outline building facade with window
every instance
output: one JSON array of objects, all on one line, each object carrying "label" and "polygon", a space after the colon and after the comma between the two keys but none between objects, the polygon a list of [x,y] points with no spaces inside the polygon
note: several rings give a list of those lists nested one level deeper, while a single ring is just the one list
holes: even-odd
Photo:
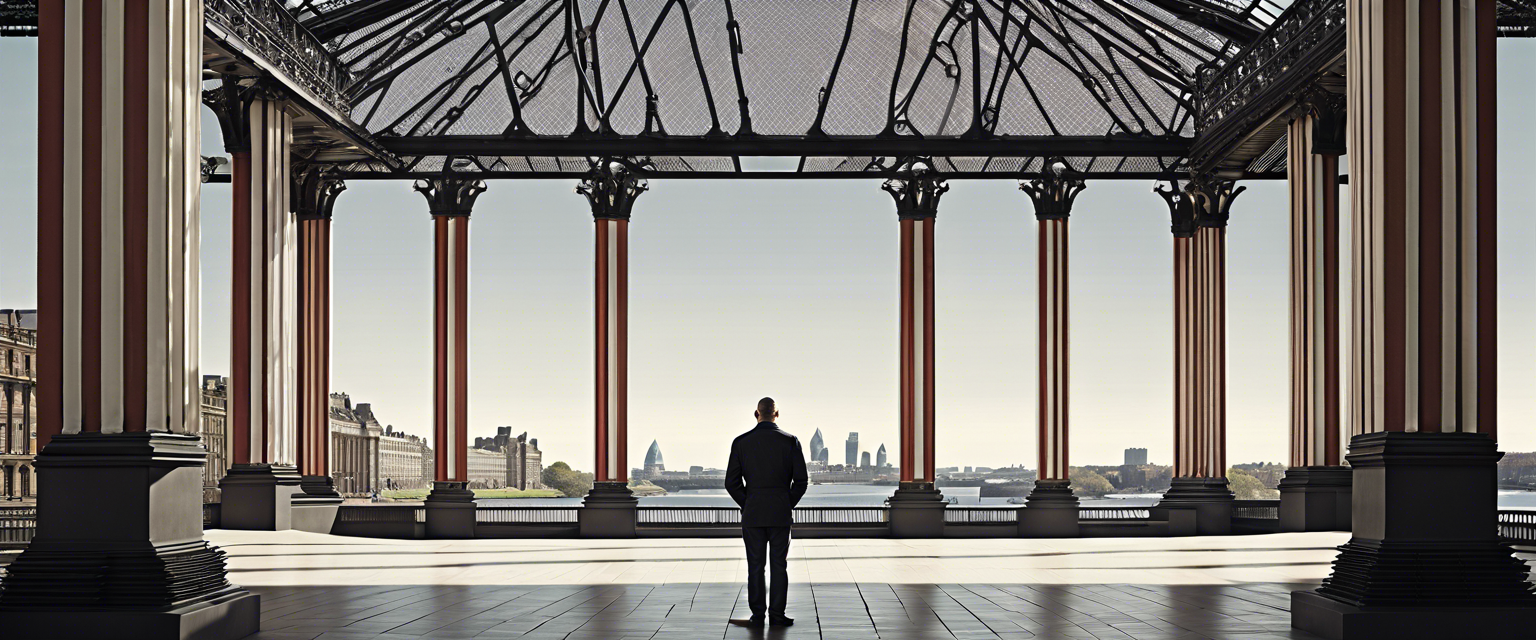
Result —
[{"label": "building facade with window", "polygon": [[37,395],[37,335],[35,310],[20,310],[0,309],[0,501],[33,501],[37,495],[33,463],[36,447]]}]

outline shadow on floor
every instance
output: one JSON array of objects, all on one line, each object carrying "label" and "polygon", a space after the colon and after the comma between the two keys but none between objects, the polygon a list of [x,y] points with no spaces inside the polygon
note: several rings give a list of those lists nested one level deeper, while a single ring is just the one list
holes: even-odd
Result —
[{"label": "shadow on floor", "polygon": [[743,585],[727,583],[680,583],[659,585],[542,585],[486,586],[411,585],[250,587],[262,597],[262,630],[254,640],[395,640],[412,637],[542,640],[620,640],[634,637],[654,640],[779,638],[914,639],[1133,638],[1137,640],[1227,638],[1309,640],[1315,637],[1289,628],[1289,591],[1314,586],[1270,583],[1190,586],[1140,585],[1078,585],[1052,586],[965,584],[792,584],[787,614],[797,620],[793,627],[756,629],[733,625],[730,620],[749,617]]}]

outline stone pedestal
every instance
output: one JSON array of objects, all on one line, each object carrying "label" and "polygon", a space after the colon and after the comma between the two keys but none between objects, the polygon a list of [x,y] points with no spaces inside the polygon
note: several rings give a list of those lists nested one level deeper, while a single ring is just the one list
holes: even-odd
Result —
[{"label": "stone pedestal", "polygon": [[1230,533],[1234,499],[1226,478],[1186,478],[1173,478],[1170,488],[1150,511],[1153,519],[1166,520],[1170,518],[1169,508],[1193,509],[1195,513],[1195,535],[1225,535]]},{"label": "stone pedestal", "polygon": [[1496,463],[1501,456],[1493,440],[1481,434],[1387,432],[1354,436],[1347,459],[1353,467],[1352,540],[1340,548],[1332,573],[1318,590],[1292,592],[1292,626],[1329,638],[1428,637],[1498,638],[1527,636],[1536,625],[1536,599],[1527,580],[1528,569],[1497,536]]},{"label": "stone pedestal", "polygon": [[944,514],[947,503],[931,482],[902,482],[889,501],[890,534],[895,538],[936,538],[943,537],[945,524]]},{"label": "stone pedestal", "polygon": [[473,492],[467,488],[467,483],[462,481],[434,481],[432,490],[425,500],[425,534],[428,539],[461,539],[474,538],[476,534],[476,508]]},{"label": "stone pedestal", "polygon": [[292,495],[291,525],[293,529],[311,532],[328,534],[332,531],[343,497],[334,489],[334,479],[328,476],[306,475],[301,478],[301,491]]},{"label": "stone pedestal", "polygon": [[273,531],[292,529],[292,496],[302,491],[301,478],[294,467],[261,463],[248,464],[235,464],[220,482],[221,494],[221,529]]},{"label": "stone pedestal", "polygon": [[1280,484],[1279,528],[1283,532],[1324,531],[1350,531],[1352,479],[1352,469],[1343,466],[1333,467],[1318,466],[1314,467],[1297,467],[1288,469]]},{"label": "stone pedestal", "polygon": [[583,501],[583,507],[578,514],[580,536],[584,538],[636,538],[636,529],[638,500],[624,482],[597,482]]},{"label": "stone pedestal", "polygon": [[1024,507],[1018,512],[1018,528],[1020,537],[1033,538],[1074,538],[1080,536],[1079,517],[1079,501],[1072,492],[1069,480],[1046,480],[1037,482]]},{"label": "stone pedestal", "polygon": [[195,435],[163,433],[91,434],[57,434],[37,457],[39,491],[37,535],[26,550],[9,567],[0,596],[0,628],[7,639],[81,638],[233,640],[259,631],[259,597],[227,582],[224,553],[203,541],[201,510],[202,474],[206,453]]}]

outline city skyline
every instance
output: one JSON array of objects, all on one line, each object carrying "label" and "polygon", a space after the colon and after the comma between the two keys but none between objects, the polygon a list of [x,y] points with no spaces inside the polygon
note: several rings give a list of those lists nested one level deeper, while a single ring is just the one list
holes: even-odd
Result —
[{"label": "city skyline", "polygon": [[[897,442],[895,213],[875,181],[655,180],[636,206],[631,239],[629,468],[638,466],[650,439],[672,440],[676,458],[722,465],[732,438],[752,427],[755,401],[766,394],[780,400],[782,428],[806,441],[817,428],[830,435],[856,430],[871,441]],[[473,216],[469,436],[489,436],[502,424],[540,433],[544,446],[575,467],[592,467],[592,218],[570,180],[494,181]],[[1011,181],[955,181],[940,212],[937,239],[937,465],[1035,465],[1035,228],[1026,198]],[[1148,448],[1150,461],[1172,457],[1170,249],[1166,208],[1147,181],[1090,181],[1072,213],[1072,465],[1118,460],[1127,441]],[[335,205],[333,388],[392,403],[391,422],[413,433],[430,433],[431,251],[426,203],[403,181],[353,181]],[[1287,199],[1285,183],[1253,181],[1234,207],[1228,242],[1228,459],[1283,459],[1287,446]],[[1500,218],[1500,397],[1501,443],[1509,451],[1536,450],[1536,398],[1514,392],[1536,377],[1536,335],[1518,329],[1536,323],[1536,256],[1516,249],[1536,243],[1536,219],[1509,214]],[[35,308],[36,99],[20,94],[0,104],[0,118],[19,125],[18,133],[0,140],[0,179],[13,205],[2,210],[0,307]],[[203,373],[229,371],[229,187],[210,183],[203,190]],[[1536,138],[1530,127],[1500,126],[1500,209],[1536,199],[1536,184],[1521,175]],[[1500,119],[1516,119],[1533,98],[1529,67],[1516,56],[1536,53],[1536,42],[1500,41]],[[0,63],[15,76],[14,92],[35,91],[35,41],[0,41]],[[214,118],[204,111],[204,154],[224,155]],[[764,168],[783,161],[743,160]]]}]

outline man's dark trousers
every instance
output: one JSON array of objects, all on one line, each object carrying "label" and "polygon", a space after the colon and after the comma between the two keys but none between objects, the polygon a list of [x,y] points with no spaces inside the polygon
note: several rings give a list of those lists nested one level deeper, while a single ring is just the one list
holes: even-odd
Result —
[{"label": "man's dark trousers", "polygon": [[[790,540],[790,527],[775,527],[743,527],[749,576],[748,581],[748,601],[753,617],[761,618],[766,608],[774,617],[784,617],[787,598],[787,557]],[[765,603],[766,591],[764,571],[765,564],[769,564],[772,572],[771,584],[772,588],[771,599]]]}]

